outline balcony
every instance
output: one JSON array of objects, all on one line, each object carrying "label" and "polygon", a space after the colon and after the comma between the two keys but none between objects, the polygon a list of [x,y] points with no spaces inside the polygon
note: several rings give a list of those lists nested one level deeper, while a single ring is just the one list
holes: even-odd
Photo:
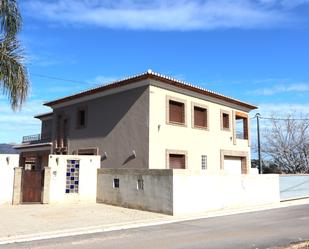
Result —
[{"label": "balcony", "polygon": [[49,132],[50,133],[45,133],[32,135],[24,136],[22,139],[22,143],[33,144],[42,143],[51,142],[51,133]]},{"label": "balcony", "polygon": [[239,139],[247,139],[245,134],[246,133],[237,131],[236,134],[236,138]]}]

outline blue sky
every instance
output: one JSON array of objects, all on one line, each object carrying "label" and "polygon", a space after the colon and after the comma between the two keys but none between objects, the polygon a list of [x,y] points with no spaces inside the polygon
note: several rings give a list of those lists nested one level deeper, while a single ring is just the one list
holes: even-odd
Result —
[{"label": "blue sky", "polygon": [[[31,89],[27,103],[20,112],[12,112],[4,95],[0,96],[0,143],[20,142],[22,136],[39,133],[40,129],[40,122],[31,116],[49,111],[47,107],[42,106],[43,102],[67,95],[117,79],[143,72],[150,68],[157,72],[178,78],[202,87],[258,105],[260,114],[268,116],[272,113],[281,117],[289,113],[309,115],[309,19],[309,0],[151,0],[118,0],[24,0],[19,2],[24,21],[24,25],[20,36],[27,58],[26,62],[31,82]],[[77,82],[55,80],[45,76],[72,80]]]}]

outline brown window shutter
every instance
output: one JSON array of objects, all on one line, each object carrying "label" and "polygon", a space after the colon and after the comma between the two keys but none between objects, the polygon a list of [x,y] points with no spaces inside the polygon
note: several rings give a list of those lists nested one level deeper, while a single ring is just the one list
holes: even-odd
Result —
[{"label": "brown window shutter", "polygon": [[223,128],[228,129],[229,129],[229,114],[225,113],[224,112],[222,116],[223,120]]},{"label": "brown window shutter", "polygon": [[185,122],[184,103],[179,102],[170,100],[169,103],[169,121],[172,122],[180,123],[184,124]]},{"label": "brown window shutter", "polygon": [[172,169],[185,169],[185,155],[181,154],[169,154],[169,167]]},{"label": "brown window shutter", "polygon": [[203,127],[207,127],[207,110],[205,108],[197,107],[195,105],[194,110],[194,126]]}]

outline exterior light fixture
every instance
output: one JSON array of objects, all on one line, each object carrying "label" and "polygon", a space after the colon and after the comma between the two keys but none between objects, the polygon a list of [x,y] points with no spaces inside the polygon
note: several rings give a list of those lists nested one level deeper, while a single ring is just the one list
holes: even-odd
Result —
[{"label": "exterior light fixture", "polygon": [[107,158],[107,152],[104,152],[102,156],[101,157],[101,161],[108,159]]}]

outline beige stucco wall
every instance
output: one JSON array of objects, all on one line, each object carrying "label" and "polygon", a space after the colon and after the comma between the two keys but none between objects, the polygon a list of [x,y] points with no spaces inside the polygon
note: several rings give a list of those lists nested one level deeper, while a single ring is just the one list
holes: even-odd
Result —
[{"label": "beige stucco wall", "polygon": [[[97,169],[100,168],[100,156],[87,156],[65,155],[49,155],[49,165],[51,177],[49,183],[49,203],[68,202],[74,202],[85,201],[96,202],[97,175]],[[79,179],[79,193],[77,194],[70,193],[70,194],[65,193],[66,185],[66,180],[67,160],[80,160]]]},{"label": "beige stucco wall", "polygon": [[[235,135],[233,132],[234,123],[230,123],[231,131],[221,131],[221,110],[229,111],[232,119],[232,115],[236,110],[245,113],[250,111],[218,100],[216,100],[217,104],[210,98],[206,96],[201,96],[197,97],[189,94],[184,94],[170,90],[157,86],[150,86],[149,108],[150,110],[149,119],[149,168],[154,169],[163,169],[167,167],[166,158],[166,150],[183,151],[187,152],[187,165],[189,170],[199,170],[201,167],[201,155],[207,155],[207,172],[211,174],[224,173],[220,168],[220,150],[233,151],[240,151],[248,153],[248,165],[250,158],[250,149],[248,140],[235,139]],[[168,124],[166,114],[167,102],[167,97],[171,97],[185,102],[186,116],[186,127]],[[192,103],[196,103],[208,107],[208,122],[209,128],[206,130],[192,128]]]},{"label": "beige stucco wall", "polygon": [[14,167],[18,167],[19,161],[19,155],[17,154],[0,154],[0,204],[8,203],[12,203],[13,192],[14,176]]}]

